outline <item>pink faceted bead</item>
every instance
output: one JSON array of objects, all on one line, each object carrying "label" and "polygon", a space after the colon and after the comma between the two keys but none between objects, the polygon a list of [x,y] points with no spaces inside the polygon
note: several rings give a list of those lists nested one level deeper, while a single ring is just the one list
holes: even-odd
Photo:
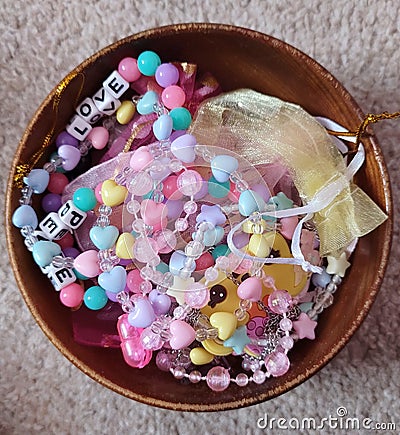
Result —
[{"label": "pink faceted bead", "polygon": [[118,72],[126,81],[131,82],[138,80],[141,76],[141,74],[137,66],[137,60],[131,57],[127,57],[123,59],[119,62],[118,68]]},{"label": "pink faceted bead", "polygon": [[150,327],[143,329],[141,336],[141,341],[145,349],[151,350],[153,351],[161,349],[164,343],[159,334],[155,334],[151,329],[151,327]]},{"label": "pink faceted bead", "polygon": [[73,308],[78,307],[82,303],[84,294],[84,289],[78,283],[72,283],[62,289],[61,290],[59,296],[61,301],[63,305]]},{"label": "pink faceted bead", "polygon": [[144,283],[144,281],[140,274],[140,270],[136,269],[134,269],[129,272],[127,276],[127,280],[126,284],[129,290],[134,293],[141,293],[140,286],[143,281]]},{"label": "pink faceted bead", "polygon": [[281,376],[287,372],[290,366],[290,362],[286,354],[282,352],[273,352],[265,358],[265,366],[267,370],[272,376],[276,377]]},{"label": "pink faceted bead", "polygon": [[228,369],[220,366],[216,366],[209,370],[206,376],[206,382],[210,389],[217,392],[224,391],[229,385],[230,381],[230,377]]},{"label": "pink faceted bead", "polygon": [[164,89],[162,93],[161,98],[163,103],[168,109],[172,109],[178,107],[182,107],[185,101],[186,97],[185,93],[182,88],[176,85],[171,85]]},{"label": "pink faceted bead", "polygon": [[207,305],[210,299],[210,292],[208,288],[203,284],[198,282],[190,285],[185,292],[185,302],[191,307],[196,309],[200,309]]},{"label": "pink faceted bead", "polygon": [[282,290],[277,290],[270,294],[268,301],[268,305],[271,310],[272,311],[277,314],[282,314],[286,313],[289,309],[292,301],[290,294],[286,291]]},{"label": "pink faceted bead", "polygon": [[181,192],[185,195],[190,196],[194,195],[200,191],[202,187],[203,181],[202,177],[197,171],[191,170],[187,170],[178,176],[177,182],[177,186],[180,192]]},{"label": "pink faceted bead", "polygon": [[158,368],[162,371],[167,372],[169,372],[172,366],[174,358],[170,353],[159,351],[156,357],[156,364]]},{"label": "pink faceted bead", "polygon": [[259,369],[254,372],[252,377],[254,382],[257,384],[261,384],[264,382],[266,377],[266,373]]}]

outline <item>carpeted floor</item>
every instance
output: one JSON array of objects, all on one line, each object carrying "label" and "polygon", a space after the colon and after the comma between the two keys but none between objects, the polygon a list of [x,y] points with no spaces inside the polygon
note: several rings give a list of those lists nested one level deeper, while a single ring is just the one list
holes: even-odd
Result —
[{"label": "carpeted floor", "polygon": [[[29,313],[19,293],[5,253],[5,235],[1,233],[0,302],[1,345],[0,362],[0,433],[9,434],[102,434],[126,433],[145,434],[232,433],[249,434],[258,433],[257,420],[266,414],[271,418],[335,417],[338,406],[346,407],[349,417],[369,418],[377,422],[396,422],[400,431],[400,347],[398,338],[400,299],[398,287],[400,254],[398,217],[400,196],[400,174],[398,167],[400,156],[400,121],[387,121],[374,128],[389,166],[394,196],[395,222],[391,259],[381,291],[368,317],[350,343],[330,364],[311,379],[294,390],[272,401],[245,409],[217,414],[196,414],[167,411],[133,402],[98,385],[65,359],[45,337]],[[101,1],[3,0],[0,10],[1,107],[0,126],[1,157],[0,161],[1,195],[4,195],[8,172],[14,152],[28,122],[41,102],[56,83],[80,62],[99,49],[123,37],[151,27],[178,22],[219,22],[252,28],[279,38],[295,46],[314,58],[335,75],[352,94],[365,112],[400,111],[400,17],[398,4],[396,0],[277,1],[249,0],[206,0],[199,2],[193,0]],[[323,433],[343,433],[339,430],[331,429]]]}]

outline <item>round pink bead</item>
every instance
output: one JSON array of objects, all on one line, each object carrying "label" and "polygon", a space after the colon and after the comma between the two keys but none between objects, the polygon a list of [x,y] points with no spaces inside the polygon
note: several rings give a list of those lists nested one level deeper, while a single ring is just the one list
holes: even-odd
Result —
[{"label": "round pink bead", "polygon": [[177,186],[180,192],[181,192],[185,195],[189,196],[194,195],[201,190],[203,182],[201,175],[197,171],[191,170],[187,170],[178,176],[177,182]]},{"label": "round pink bead", "polygon": [[185,369],[182,367],[177,367],[173,369],[173,374],[176,379],[183,379],[183,378],[185,374]]},{"label": "round pink bead", "polygon": [[244,373],[239,373],[236,377],[236,384],[241,387],[243,387],[247,385],[249,381],[248,376]]},{"label": "round pink bead", "polygon": [[294,341],[292,337],[290,336],[284,336],[280,338],[279,342],[282,347],[287,350],[290,350],[293,346],[294,345]]},{"label": "round pink bead", "polygon": [[68,179],[64,174],[55,172],[55,173],[50,174],[49,185],[48,183],[47,189],[49,192],[60,195],[62,194],[69,181]]},{"label": "round pink bead", "polygon": [[182,88],[176,85],[171,85],[164,89],[162,93],[161,98],[163,103],[168,109],[172,109],[178,107],[182,107],[184,103],[186,98],[185,93]]},{"label": "round pink bead", "polygon": [[200,372],[196,370],[195,370],[191,372],[190,371],[189,378],[190,382],[193,383],[197,383],[201,381],[201,378],[202,376]]},{"label": "round pink bead", "polygon": [[95,196],[97,200],[100,204],[103,204],[101,193],[102,186],[102,182],[98,184],[97,185],[94,190],[95,194]]},{"label": "round pink bead", "polygon": [[61,290],[59,296],[61,301],[63,305],[73,308],[78,306],[82,303],[84,294],[84,289],[80,285],[76,283],[72,283],[62,289]]},{"label": "round pink bead", "polygon": [[270,295],[268,299],[268,305],[271,310],[272,311],[277,314],[283,314],[287,312],[289,310],[292,299],[290,295],[287,291],[281,290],[277,290],[270,294]]},{"label": "round pink bead", "polygon": [[119,62],[118,68],[118,72],[126,81],[131,82],[135,81],[141,77],[141,74],[137,66],[137,60],[131,57],[127,57],[123,59]]},{"label": "round pink bead", "polygon": [[183,196],[181,192],[178,190],[177,183],[178,176],[176,175],[170,175],[170,176],[166,178],[163,182],[163,193],[166,198],[172,200],[180,200]]},{"label": "round pink bead", "polygon": [[156,360],[156,364],[158,368],[162,371],[167,372],[169,372],[172,366],[173,360],[174,359],[172,355],[161,351],[157,353]]},{"label": "round pink bead", "polygon": [[206,376],[206,381],[210,389],[217,392],[224,391],[229,385],[230,381],[230,377],[228,369],[220,366],[216,366],[209,370]]},{"label": "round pink bead", "polygon": [[290,366],[290,362],[286,354],[282,352],[273,352],[265,358],[265,366],[267,370],[272,376],[276,377],[281,376],[287,372]]},{"label": "round pink bead", "polygon": [[140,272],[138,269],[134,269],[129,272],[127,276],[127,280],[126,284],[129,290],[134,293],[139,293],[141,292],[140,287],[141,283],[144,281],[140,274]]},{"label": "round pink bead", "polygon": [[261,384],[264,382],[266,377],[266,373],[259,369],[254,372],[252,377],[254,382],[257,384]]}]

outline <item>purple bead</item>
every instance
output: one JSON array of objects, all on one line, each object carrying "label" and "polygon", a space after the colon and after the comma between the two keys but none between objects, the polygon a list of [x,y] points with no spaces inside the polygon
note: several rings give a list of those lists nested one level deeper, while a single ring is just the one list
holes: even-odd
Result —
[{"label": "purple bead", "polygon": [[170,141],[171,142],[172,142],[179,137],[184,135],[185,133],[186,135],[186,130],[176,130],[174,131],[173,131],[169,139]]},{"label": "purple bead", "polygon": [[106,294],[109,300],[113,302],[118,302],[117,295],[119,293],[115,293],[108,291],[106,291]]},{"label": "purple bead", "polygon": [[80,251],[77,249],[73,247],[68,247],[64,249],[63,252],[66,257],[70,257],[75,258],[80,254]]},{"label": "purple bead", "polygon": [[61,196],[57,194],[51,193],[47,193],[42,199],[42,200],[41,204],[44,211],[48,213],[53,212],[57,212],[60,208],[62,204]]},{"label": "purple bead", "polygon": [[168,219],[172,220],[176,220],[181,214],[183,210],[183,205],[184,205],[183,201],[179,200],[167,200],[166,202]]},{"label": "purple bead", "polygon": [[240,249],[247,245],[248,245],[250,236],[249,235],[249,234],[241,232],[238,232],[233,235],[233,242],[236,247],[236,248]]},{"label": "purple bead", "polygon": [[195,194],[194,197],[194,198],[196,201],[205,197],[208,193],[208,182],[204,180],[203,179],[202,185],[200,191]]},{"label": "purple bead", "polygon": [[58,147],[62,145],[70,145],[76,147],[78,147],[79,143],[80,142],[66,131],[63,131],[57,136],[56,141],[56,146]]},{"label": "purple bead", "polygon": [[160,65],[157,69],[155,73],[155,79],[158,84],[164,88],[165,88],[171,85],[175,85],[179,79],[179,71],[173,64],[169,63],[165,63]]}]

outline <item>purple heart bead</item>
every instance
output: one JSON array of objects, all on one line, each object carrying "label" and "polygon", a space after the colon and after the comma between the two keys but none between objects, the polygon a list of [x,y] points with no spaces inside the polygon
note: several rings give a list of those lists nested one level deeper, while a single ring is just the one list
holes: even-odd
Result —
[{"label": "purple heart bead", "polygon": [[149,294],[149,300],[152,306],[154,311],[157,316],[165,314],[169,311],[171,305],[171,301],[170,297],[166,294],[159,293],[156,289],[153,289]]},{"label": "purple heart bead", "polygon": [[58,154],[63,160],[62,166],[64,170],[69,171],[70,171],[75,168],[78,164],[80,160],[81,156],[79,149],[74,147],[70,145],[63,145],[58,148]]},{"label": "purple heart bead", "polygon": [[134,306],[134,310],[128,314],[128,321],[130,325],[139,328],[145,328],[151,325],[156,318],[152,305],[148,299],[138,295],[138,297],[133,300]]},{"label": "purple heart bead", "polygon": [[184,134],[173,141],[171,145],[171,151],[174,156],[185,163],[192,163],[196,157],[195,153],[194,148],[197,142],[195,137],[190,134]]}]

